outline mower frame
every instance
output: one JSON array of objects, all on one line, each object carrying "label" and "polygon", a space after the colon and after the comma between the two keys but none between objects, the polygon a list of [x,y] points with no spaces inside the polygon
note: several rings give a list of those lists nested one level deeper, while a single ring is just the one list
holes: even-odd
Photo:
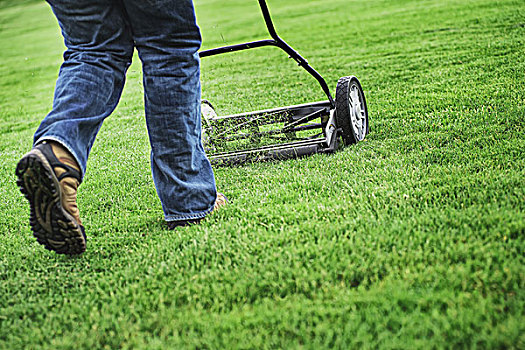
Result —
[{"label": "mower frame", "polygon": [[[336,103],[324,78],[309,64],[307,60],[303,57],[280,37],[275,29],[266,0],[258,0],[262,15],[271,39],[260,40],[199,51],[200,58],[263,47],[273,46],[281,49],[301,67],[314,77],[327,97],[327,101],[322,101],[245,113],[223,116],[216,116],[212,117],[212,122],[227,122],[233,119],[240,125],[270,115],[277,115],[281,123],[286,118],[285,126],[278,130],[255,133],[259,135],[277,133],[294,133],[298,131],[309,129],[321,129],[320,133],[312,137],[296,141],[270,145],[241,150],[208,154],[210,161],[214,164],[230,164],[240,163],[250,160],[284,159],[310,155],[316,153],[327,153],[335,151],[339,146],[339,138],[344,130],[337,126]],[[320,117],[321,123],[302,125]],[[250,135],[241,135],[235,137],[246,138]],[[366,113],[366,101],[364,109]],[[209,102],[204,102],[211,106]]]}]

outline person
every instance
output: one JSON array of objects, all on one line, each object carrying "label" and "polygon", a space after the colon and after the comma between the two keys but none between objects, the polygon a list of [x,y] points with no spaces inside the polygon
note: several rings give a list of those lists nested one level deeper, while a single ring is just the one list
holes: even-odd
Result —
[{"label": "person", "polygon": [[63,254],[80,254],[86,250],[86,233],[80,217],[76,199],[78,187],[84,178],[89,153],[103,120],[111,114],[119,101],[124,84],[126,72],[131,63],[135,47],[142,62],[146,121],[151,148],[151,164],[153,179],[169,229],[197,222],[227,202],[226,197],[217,191],[212,168],[201,143],[200,100],[200,63],[198,51],[201,44],[201,35],[197,24],[192,0],[78,0],[73,2],[65,0],[47,0],[61,28],[66,48],[56,84],[52,109],[35,132],[32,150],[21,158],[16,168],[17,184],[30,203],[30,225],[36,240],[50,250]]}]

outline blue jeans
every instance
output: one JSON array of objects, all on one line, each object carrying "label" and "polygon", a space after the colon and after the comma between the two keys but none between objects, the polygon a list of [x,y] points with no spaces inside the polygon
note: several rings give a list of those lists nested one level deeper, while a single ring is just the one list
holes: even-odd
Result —
[{"label": "blue jeans", "polygon": [[210,163],[205,154],[201,141],[200,100],[200,62],[198,53],[201,43],[201,36],[196,21],[192,0],[48,0],[61,28],[66,47],[56,86],[52,110],[45,118],[34,135],[34,145],[46,139],[57,141],[69,150],[76,159],[84,176],[89,152],[104,119],[112,113],[120,98],[124,83],[126,71],[131,63],[133,51],[136,46],[143,65],[145,109],[146,120],[151,147],[151,163],[154,182],[167,221],[182,221],[202,218],[212,210],[217,195],[214,176]]}]

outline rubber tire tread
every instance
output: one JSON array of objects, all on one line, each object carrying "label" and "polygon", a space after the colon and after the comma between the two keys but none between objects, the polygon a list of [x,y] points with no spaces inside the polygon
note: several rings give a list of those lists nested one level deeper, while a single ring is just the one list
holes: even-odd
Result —
[{"label": "rubber tire tread", "polygon": [[[358,87],[362,91],[361,85],[356,77],[352,76],[345,76],[347,77],[342,77],[338,80],[336,88],[336,120],[337,126],[343,130],[342,138],[345,146],[357,143],[358,142],[350,116],[350,109],[348,101],[348,95],[352,80],[356,81]],[[367,122],[365,135],[368,134],[369,129],[368,122],[368,113],[366,103],[364,100],[364,104]],[[364,92],[363,94],[363,100],[364,98]]]}]

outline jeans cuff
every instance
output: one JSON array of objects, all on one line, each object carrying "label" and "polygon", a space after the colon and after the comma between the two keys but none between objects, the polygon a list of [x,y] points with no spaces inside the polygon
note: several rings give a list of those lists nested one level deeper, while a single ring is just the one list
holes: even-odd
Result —
[{"label": "jeans cuff", "polygon": [[197,220],[202,219],[212,212],[214,207],[214,203],[211,208],[208,210],[204,212],[195,214],[175,215],[165,215],[165,221],[170,222],[174,221],[178,221]]}]

